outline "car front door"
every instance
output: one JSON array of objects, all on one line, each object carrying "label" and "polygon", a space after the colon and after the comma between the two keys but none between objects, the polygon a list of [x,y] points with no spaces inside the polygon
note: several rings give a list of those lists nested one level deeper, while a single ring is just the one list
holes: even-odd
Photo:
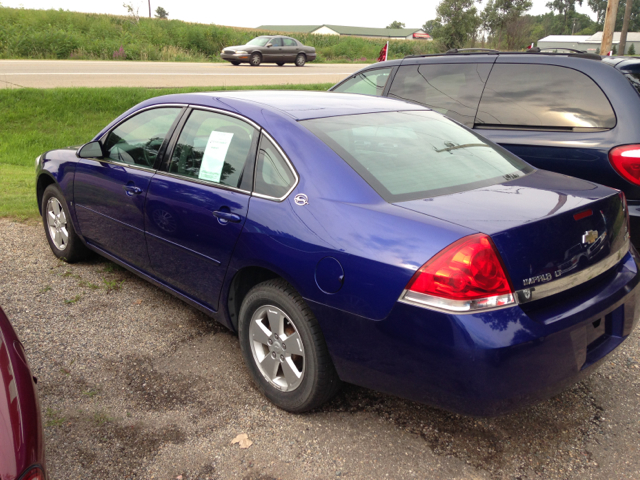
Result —
[{"label": "car front door", "polygon": [[233,249],[245,222],[251,193],[255,155],[259,132],[257,128],[236,117],[216,111],[193,109],[174,143],[168,165],[151,179],[145,208],[147,241],[152,271],[159,279],[212,309],[217,310],[220,290]]},{"label": "car front door", "polygon": [[82,159],[77,163],[74,180],[74,199],[80,231],[88,242],[138,268],[146,270],[149,264],[144,233],[144,209],[145,197],[149,183],[155,172],[155,162],[182,109],[178,107],[148,109],[126,119],[105,136],[102,142],[104,158]]},{"label": "car front door", "polygon": [[265,61],[274,62],[285,62],[282,38],[276,37],[271,39],[267,45],[271,45],[272,46],[267,46],[264,50],[267,54]]}]

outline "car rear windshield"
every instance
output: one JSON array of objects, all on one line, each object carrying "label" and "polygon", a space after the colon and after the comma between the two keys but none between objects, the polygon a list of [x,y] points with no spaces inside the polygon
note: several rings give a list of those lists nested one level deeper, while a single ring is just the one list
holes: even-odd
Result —
[{"label": "car rear windshield", "polygon": [[640,73],[628,73],[630,74],[625,74],[625,76],[631,83],[639,94],[640,94]]},{"label": "car rear windshield", "polygon": [[515,179],[533,171],[532,167],[506,151],[495,146],[471,131],[433,111],[405,111],[363,114],[309,120],[300,122],[337,153],[359,174],[370,184],[383,199],[391,203],[450,194],[496,184]]}]

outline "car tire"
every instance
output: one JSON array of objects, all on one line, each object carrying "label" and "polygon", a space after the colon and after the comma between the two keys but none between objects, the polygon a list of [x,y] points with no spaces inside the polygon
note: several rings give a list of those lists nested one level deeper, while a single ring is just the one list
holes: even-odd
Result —
[{"label": "car tire", "polygon": [[241,62],[236,61],[232,61],[231,64],[235,66],[241,65],[240,64]]},{"label": "car tire", "polygon": [[64,260],[68,263],[73,263],[85,259],[90,254],[90,250],[86,247],[80,238],[76,233],[71,220],[71,216],[65,199],[59,188],[52,184],[47,187],[43,194],[41,206],[43,223],[47,239],[51,249],[55,256]]},{"label": "car tire", "polygon": [[285,62],[277,62],[275,63],[279,66],[284,66]]},{"label": "car tire", "polygon": [[279,408],[294,413],[302,413],[320,406],[337,393],[341,384],[330,357],[321,331],[316,319],[302,298],[291,285],[281,279],[265,281],[251,289],[242,302],[239,317],[239,340],[245,363],[254,381],[262,393]]},{"label": "car tire", "polygon": [[256,52],[253,52],[255,53],[251,54],[249,62],[251,66],[259,66],[262,60],[262,57],[260,53]]},{"label": "car tire", "polygon": [[306,55],[302,53],[299,53],[296,58],[295,61],[295,65],[299,67],[301,67],[305,65],[306,61]]}]

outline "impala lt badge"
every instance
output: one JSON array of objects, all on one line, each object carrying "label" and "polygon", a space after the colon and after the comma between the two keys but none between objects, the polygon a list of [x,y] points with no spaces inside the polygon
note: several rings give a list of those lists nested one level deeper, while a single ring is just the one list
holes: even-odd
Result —
[{"label": "impala lt badge", "polygon": [[585,244],[592,244],[597,240],[598,236],[598,232],[594,230],[589,230],[584,233],[582,237],[582,243]]}]

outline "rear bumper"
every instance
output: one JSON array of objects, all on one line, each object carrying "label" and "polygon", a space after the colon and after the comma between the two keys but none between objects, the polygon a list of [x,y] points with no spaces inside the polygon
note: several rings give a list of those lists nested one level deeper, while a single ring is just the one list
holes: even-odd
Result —
[{"label": "rear bumper", "polygon": [[635,254],[628,253],[617,266],[593,284],[526,305],[479,314],[451,315],[399,303],[385,320],[374,321],[310,303],[319,321],[340,377],[345,381],[464,414],[483,416],[502,414],[547,399],[587,376],[631,333],[638,320],[639,273]]}]

